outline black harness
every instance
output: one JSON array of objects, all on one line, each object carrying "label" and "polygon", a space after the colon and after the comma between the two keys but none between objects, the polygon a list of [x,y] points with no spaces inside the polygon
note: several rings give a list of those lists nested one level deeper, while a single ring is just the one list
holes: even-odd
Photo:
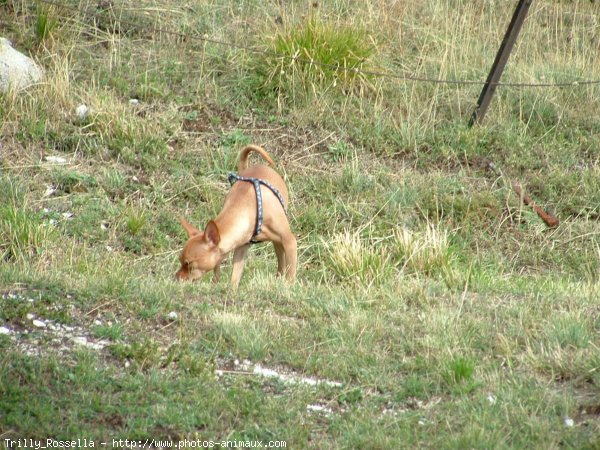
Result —
[{"label": "black harness", "polygon": [[283,198],[280,193],[275,187],[265,180],[256,178],[251,178],[243,177],[231,172],[228,175],[228,180],[231,186],[237,181],[251,182],[253,185],[255,190],[257,203],[257,214],[255,230],[253,236],[249,242],[254,243],[261,242],[255,240],[255,237],[261,233],[263,218],[263,208],[262,195],[260,187],[261,184],[270,189],[276,196],[280,202],[285,213],[287,214]]}]

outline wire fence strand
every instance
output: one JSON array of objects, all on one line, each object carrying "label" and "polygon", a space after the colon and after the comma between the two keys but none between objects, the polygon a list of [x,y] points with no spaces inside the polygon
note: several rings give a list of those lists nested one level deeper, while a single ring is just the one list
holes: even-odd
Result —
[{"label": "wire fence strand", "polygon": [[[230,42],[208,37],[180,32],[163,28],[151,27],[145,29],[153,33],[170,35],[186,40],[190,40],[213,44],[234,49],[241,50],[274,58],[287,59],[293,62],[297,61],[327,69],[342,70],[373,77],[393,79],[404,81],[465,86],[470,85],[484,85],[488,84],[499,87],[528,88],[572,88],[584,86],[600,85],[600,80],[576,80],[564,82],[550,83],[502,82],[488,82],[484,80],[473,80],[443,79],[432,77],[415,75],[406,72],[400,73],[386,71],[365,69],[356,67],[348,69],[335,64],[324,63],[320,61],[306,58],[299,55],[292,56],[280,54],[264,49],[243,44]],[[78,7],[50,0],[39,0],[40,3],[75,12],[91,18],[102,19],[100,12],[91,12]],[[116,14],[114,28],[119,29],[123,25],[139,28],[139,22],[120,17],[116,20]],[[114,7],[110,6],[107,10],[114,11]]]}]

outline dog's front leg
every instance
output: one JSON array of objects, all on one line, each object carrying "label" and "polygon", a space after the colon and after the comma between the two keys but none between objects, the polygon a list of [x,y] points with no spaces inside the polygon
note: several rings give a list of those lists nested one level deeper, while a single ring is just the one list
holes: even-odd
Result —
[{"label": "dog's front leg", "polygon": [[231,278],[230,285],[236,289],[239,284],[242,274],[244,266],[247,253],[250,246],[249,244],[245,244],[234,251],[233,260],[233,266]]}]

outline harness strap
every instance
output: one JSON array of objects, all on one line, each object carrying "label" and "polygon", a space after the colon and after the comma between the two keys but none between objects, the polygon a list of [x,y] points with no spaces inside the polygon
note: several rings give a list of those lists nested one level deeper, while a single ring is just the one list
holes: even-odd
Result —
[{"label": "harness strap", "polygon": [[263,218],[263,208],[262,195],[260,187],[261,184],[270,189],[277,197],[281,204],[285,214],[287,214],[283,198],[280,193],[275,187],[265,180],[256,178],[244,177],[240,176],[235,173],[230,172],[228,175],[228,180],[231,186],[237,181],[243,181],[252,183],[255,190],[257,202],[257,216],[255,230],[250,243],[255,243],[260,242],[255,240],[255,237],[261,233]]}]

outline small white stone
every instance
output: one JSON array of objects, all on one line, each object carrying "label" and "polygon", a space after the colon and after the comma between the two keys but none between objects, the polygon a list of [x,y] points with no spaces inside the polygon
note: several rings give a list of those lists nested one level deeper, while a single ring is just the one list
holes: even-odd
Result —
[{"label": "small white stone", "polygon": [[33,320],[35,317],[36,316],[31,313],[27,313],[26,315],[26,319],[29,320]]},{"label": "small white stone", "polygon": [[176,312],[174,311],[172,311],[168,313],[167,318],[170,320],[177,320],[178,316]]},{"label": "small white stone", "polygon": [[46,323],[40,320],[36,319],[35,318],[32,322],[33,325],[38,328],[44,328],[47,326]]},{"label": "small white stone", "polygon": [[564,422],[565,426],[568,427],[572,427],[576,424],[575,423],[573,419],[569,417],[565,417]]},{"label": "small white stone", "polygon": [[272,369],[264,368],[258,364],[254,367],[253,373],[259,375],[270,378],[282,378],[280,374],[274,370]]},{"label": "small white stone", "polygon": [[103,323],[99,320],[97,319],[94,321],[94,325],[99,326],[103,325],[101,324]]},{"label": "small white stone", "polygon": [[47,156],[44,158],[46,162],[48,162],[56,164],[66,164],[67,162],[68,161],[64,158],[59,156]]},{"label": "small white stone", "polygon": [[89,109],[87,105],[83,104],[82,104],[77,107],[75,111],[76,115],[79,120],[85,120],[89,114]]},{"label": "small white stone", "polygon": [[105,348],[107,344],[109,343],[103,340],[99,340],[101,341],[93,342],[89,342],[85,345],[95,350],[101,350]]},{"label": "small white stone", "polygon": [[[51,185],[47,185],[46,191],[44,192],[44,196],[47,197],[48,197],[54,194],[57,190],[57,189],[55,186]],[[46,211],[44,212],[48,212],[50,211]]]},{"label": "small white stone", "polygon": [[135,98],[133,98],[129,100],[129,104],[132,106],[137,106],[139,104],[139,100]]},{"label": "small white stone", "polygon": [[2,326],[1,328],[0,326],[0,335],[7,335],[11,333],[11,330],[6,327]]},{"label": "small white stone", "polygon": [[318,412],[323,413],[327,415],[331,414],[334,412],[329,408],[325,407],[321,405],[316,404],[314,405],[308,405],[307,408],[306,408],[308,412]]},{"label": "small white stone", "polygon": [[76,336],[71,339],[76,343],[82,345],[87,345],[87,338],[83,336]]},{"label": "small white stone", "polygon": [[131,365],[129,360],[126,360],[124,366],[125,364],[125,368],[129,368],[130,366]]},{"label": "small white stone", "polygon": [[487,399],[489,403],[493,405],[494,404],[496,403],[496,399],[494,395],[490,394],[488,394]]}]

